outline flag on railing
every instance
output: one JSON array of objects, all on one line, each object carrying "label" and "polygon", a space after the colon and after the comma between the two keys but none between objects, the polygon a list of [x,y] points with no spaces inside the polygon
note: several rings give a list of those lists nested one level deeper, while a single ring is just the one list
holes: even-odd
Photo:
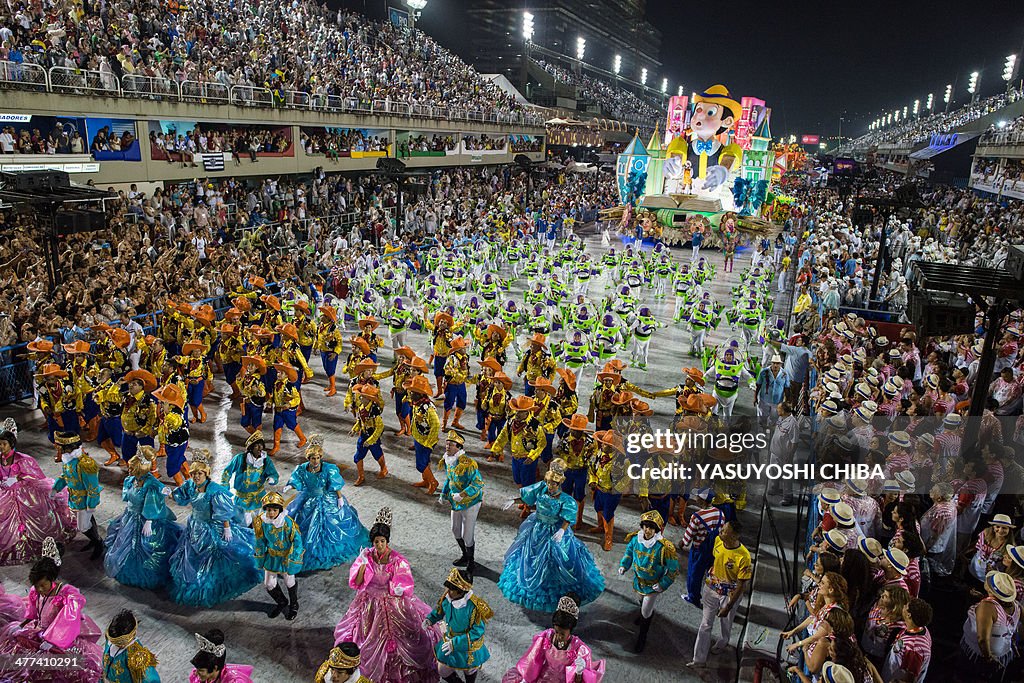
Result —
[{"label": "flag on railing", "polygon": [[223,171],[225,168],[224,158],[223,153],[213,153],[209,154],[201,154],[203,166],[205,171]]}]

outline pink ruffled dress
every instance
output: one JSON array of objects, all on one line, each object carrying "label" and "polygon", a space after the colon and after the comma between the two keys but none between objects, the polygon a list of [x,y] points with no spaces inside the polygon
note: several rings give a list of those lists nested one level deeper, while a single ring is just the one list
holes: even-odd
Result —
[{"label": "pink ruffled dress", "polygon": [[[360,554],[351,566],[349,586],[358,592],[348,610],[335,629],[335,643],[352,641],[360,648],[360,671],[367,678],[377,683],[436,683],[439,679],[433,652],[442,635],[438,626],[423,630],[422,622],[432,610],[414,594],[414,583],[409,562],[400,554],[392,549],[386,565],[368,558],[369,550]],[[365,567],[362,585],[356,584],[359,568]]]},{"label": "pink ruffled dress", "polygon": [[[102,678],[101,664],[102,650],[98,642],[102,633],[94,621],[84,614],[85,599],[75,586],[58,582],[56,590],[52,595],[41,596],[34,587],[30,589],[22,618],[8,624],[0,635],[0,655],[5,657],[75,654],[79,657],[79,668],[53,671],[25,670],[4,673],[4,683],[38,683],[44,681],[55,683],[94,683]],[[43,640],[53,646],[47,651],[40,649]],[[22,620],[28,620],[23,627]]]},{"label": "pink ruffled dress", "polygon": [[67,492],[63,491],[51,500],[49,494],[54,484],[53,480],[46,477],[36,461],[31,456],[15,451],[0,455],[0,565],[16,565],[32,562],[41,556],[42,544],[46,537],[52,537],[59,543],[64,543],[75,537],[75,521],[69,510]]},{"label": "pink ruffled dress", "polygon": [[581,672],[583,683],[600,683],[605,673],[605,660],[594,661],[590,649],[576,635],[571,636],[568,646],[564,651],[553,646],[554,629],[548,629],[534,636],[531,646],[515,666],[507,671],[502,679],[502,683],[576,683],[576,660],[581,657],[585,666]]}]

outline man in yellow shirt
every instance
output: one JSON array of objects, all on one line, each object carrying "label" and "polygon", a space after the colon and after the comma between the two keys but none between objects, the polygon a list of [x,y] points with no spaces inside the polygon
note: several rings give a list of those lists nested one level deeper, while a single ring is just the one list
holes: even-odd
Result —
[{"label": "man in yellow shirt", "polygon": [[[694,651],[694,659],[686,666],[701,667],[706,665],[709,649],[713,652],[720,652],[728,646],[732,626],[740,600],[752,576],[752,566],[749,552],[740,542],[739,535],[742,528],[736,520],[724,524],[713,548],[713,563],[705,578],[702,593],[703,617],[698,630]],[[722,639],[716,641],[714,648],[710,647],[711,630],[716,616],[719,621]]]}]

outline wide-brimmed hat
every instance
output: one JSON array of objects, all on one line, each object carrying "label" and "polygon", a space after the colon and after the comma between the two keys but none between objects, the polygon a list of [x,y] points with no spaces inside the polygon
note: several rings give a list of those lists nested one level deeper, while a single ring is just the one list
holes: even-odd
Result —
[{"label": "wide-brimmed hat", "polygon": [[989,524],[993,526],[1002,526],[1012,528],[1016,528],[1016,526],[1008,515],[1000,513],[993,516]]},{"label": "wide-brimmed hat", "polygon": [[319,306],[318,310],[321,314],[332,322],[337,322],[338,313],[336,308],[329,305]]},{"label": "wide-brimmed hat", "polygon": [[358,349],[365,354],[369,354],[371,351],[369,343],[362,337],[352,337],[352,343],[353,347]]},{"label": "wide-brimmed hat", "polygon": [[243,356],[241,359],[241,366],[243,370],[247,369],[249,367],[254,367],[258,368],[260,374],[264,374],[267,368],[266,361],[262,358],[258,356]]},{"label": "wide-brimmed hat", "polygon": [[304,300],[299,300],[295,302],[294,307],[295,310],[301,312],[306,315],[308,315],[312,312],[309,303]]},{"label": "wide-brimmed hat", "polygon": [[607,362],[602,368],[602,372],[607,372],[620,373],[629,366],[619,359],[615,358]]},{"label": "wide-brimmed hat", "polygon": [[470,346],[470,342],[464,337],[455,337],[451,342],[449,346],[451,351],[454,352],[462,350],[467,348]]},{"label": "wide-brimmed hat", "polygon": [[849,526],[853,525],[855,521],[853,509],[850,505],[844,502],[835,503],[831,508],[831,514],[834,520],[839,524],[843,526]]},{"label": "wide-brimmed hat", "polygon": [[148,393],[154,392],[158,385],[158,379],[149,371],[140,369],[131,371],[126,374],[124,378],[126,382],[131,382],[137,380],[143,384],[144,390]]},{"label": "wide-brimmed hat", "polygon": [[822,681],[825,683],[857,683],[857,682],[851,670],[844,666],[831,661],[827,661],[822,666]]},{"label": "wide-brimmed hat", "polygon": [[279,299],[275,296],[269,294],[261,296],[261,300],[270,308],[276,311],[281,311],[281,303]]},{"label": "wide-brimmed hat", "polygon": [[893,475],[895,479],[900,485],[902,490],[913,490],[916,485],[916,479],[913,473],[908,470],[901,470]]},{"label": "wide-brimmed hat", "polygon": [[250,311],[252,307],[252,303],[249,298],[240,296],[232,299],[233,306],[241,311],[246,312]]},{"label": "wide-brimmed hat", "polygon": [[858,540],[858,547],[862,553],[872,561],[876,561],[881,558],[883,551],[883,547],[880,541],[874,538],[861,536]]},{"label": "wide-brimmed hat", "polygon": [[204,352],[208,350],[206,343],[199,339],[191,339],[183,344],[182,349],[182,353],[186,355],[190,353],[194,350],[200,350]]},{"label": "wide-brimmed hat", "polygon": [[633,393],[628,391],[619,391],[612,396],[611,402],[615,405],[621,406],[629,404],[634,397]]},{"label": "wide-brimmed hat", "polygon": [[174,384],[166,384],[153,392],[153,396],[160,401],[176,406],[180,409],[184,409],[185,400],[185,396],[178,385]]},{"label": "wide-brimmed hat", "polygon": [[131,336],[129,332],[122,328],[110,328],[106,333],[116,347],[123,349],[128,347],[131,342]]},{"label": "wide-brimmed hat", "polygon": [[261,288],[265,286],[266,281],[263,277],[259,276],[252,276],[248,278],[249,284],[255,287]]},{"label": "wide-brimmed hat", "polygon": [[943,426],[948,430],[953,430],[958,429],[962,422],[962,417],[957,413],[950,413],[943,418]]},{"label": "wide-brimmed hat", "polygon": [[570,391],[575,391],[577,386],[577,378],[575,374],[571,369],[565,368],[556,368],[556,372],[568,387]]},{"label": "wide-brimmed hat", "polygon": [[571,430],[581,431],[586,429],[589,423],[587,416],[579,413],[575,413],[571,417],[562,419],[562,422],[564,426]]},{"label": "wide-brimmed hat", "polygon": [[835,505],[841,502],[842,500],[840,493],[838,490],[832,487],[826,487],[821,489],[819,496],[819,500],[823,503],[830,505]]},{"label": "wide-brimmed hat", "polygon": [[403,383],[403,388],[407,391],[415,392],[430,397],[432,394],[433,390],[426,378],[422,375],[418,375],[407,380]]},{"label": "wide-brimmed hat", "polygon": [[298,333],[297,326],[292,323],[285,323],[278,326],[277,331],[283,336],[293,340],[294,341],[298,341]]},{"label": "wide-brimmed hat", "polygon": [[66,354],[71,355],[82,355],[89,354],[92,346],[87,342],[83,340],[78,340],[70,344],[63,344],[62,347]]},{"label": "wide-brimmed hat", "polygon": [[274,363],[274,368],[278,370],[279,372],[284,373],[290,382],[296,382],[298,378],[298,372],[296,368],[290,364],[286,363]]},{"label": "wide-brimmed hat", "polygon": [[610,447],[621,453],[624,452],[624,449],[621,437],[612,430],[604,430],[595,432],[594,437],[596,442],[600,445]]},{"label": "wide-brimmed hat", "polygon": [[353,368],[351,376],[355,377],[367,371],[375,371],[380,366],[376,362],[369,358],[364,358],[357,363]]},{"label": "wide-brimmed hat", "polygon": [[903,448],[908,448],[911,444],[911,439],[908,433],[904,431],[897,431],[889,434],[888,438],[889,442],[898,447]]},{"label": "wide-brimmed hat", "polygon": [[414,370],[424,373],[428,373],[430,369],[425,359],[419,356],[415,356],[409,361],[409,366]]},{"label": "wide-brimmed hat", "polygon": [[844,550],[846,546],[847,540],[846,532],[839,529],[832,529],[824,533],[823,537],[828,546],[832,548],[835,552],[840,552]]},{"label": "wide-brimmed hat", "polygon": [[494,379],[502,384],[505,390],[509,390],[513,383],[512,379],[508,375],[503,372],[495,372]]},{"label": "wide-brimmed hat", "polygon": [[393,349],[394,355],[398,357],[404,358],[411,361],[416,355],[415,351],[411,348],[407,346],[401,346]]},{"label": "wide-brimmed hat", "polygon": [[610,380],[617,385],[622,382],[622,377],[620,374],[612,372],[599,372],[596,376],[597,380],[602,383],[605,381]]},{"label": "wide-brimmed hat", "polygon": [[361,384],[358,384],[352,387],[352,392],[368,399],[377,400],[380,398],[380,391],[378,387],[368,383]]},{"label": "wide-brimmed hat", "polygon": [[361,330],[365,327],[369,326],[371,330],[375,330],[379,325],[379,321],[376,320],[374,316],[367,316],[369,317],[362,318],[358,320],[358,326]]},{"label": "wide-brimmed hat", "polygon": [[910,560],[906,553],[902,550],[897,548],[887,548],[883,551],[883,555],[894,569],[902,575],[906,575],[908,571]]},{"label": "wide-brimmed hat", "polygon": [[434,321],[434,326],[437,327],[443,322],[449,327],[454,324],[454,319],[451,314],[445,311],[440,311],[435,314]]},{"label": "wide-brimmed hat", "polygon": [[43,339],[39,339],[28,343],[27,348],[30,352],[39,353],[52,353],[54,348],[53,342]]},{"label": "wide-brimmed hat", "polygon": [[547,347],[546,336],[540,333],[536,333],[527,340],[529,343],[537,345],[541,347]]},{"label": "wide-brimmed hat", "polygon": [[557,389],[551,382],[551,381],[544,377],[538,377],[537,379],[529,381],[530,386],[539,391],[552,395],[557,394]]},{"label": "wide-brimmed hat", "polygon": [[700,369],[693,367],[683,367],[682,372],[690,379],[700,386],[705,386],[705,381],[704,374]]},{"label": "wide-brimmed hat", "polygon": [[498,334],[503,342],[507,336],[507,331],[503,327],[493,324],[489,324],[486,329],[486,335],[489,339],[493,334]]},{"label": "wide-brimmed hat", "polygon": [[989,571],[986,575],[985,584],[987,589],[996,597],[1001,601],[1009,603],[1015,601],[1017,596],[1017,590],[1013,579],[1010,575],[1000,571]]},{"label": "wide-brimmed hat", "polygon": [[520,396],[513,399],[508,402],[508,407],[512,410],[516,412],[530,411],[534,409],[536,405],[536,401],[532,397],[524,396]]},{"label": "wide-brimmed hat", "polygon": [[36,376],[43,379],[56,378],[65,379],[69,377],[68,372],[64,370],[61,366],[55,363],[47,363],[42,366],[41,370]]}]

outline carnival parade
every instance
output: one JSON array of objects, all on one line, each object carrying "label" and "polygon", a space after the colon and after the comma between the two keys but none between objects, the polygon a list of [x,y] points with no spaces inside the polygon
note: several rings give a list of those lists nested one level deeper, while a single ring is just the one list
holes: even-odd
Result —
[{"label": "carnival parade", "polygon": [[[1024,680],[1024,353],[1024,203],[1017,184],[1024,102],[1016,55],[1008,56],[998,84],[978,75],[905,105],[852,103],[859,81],[848,71],[850,104],[826,101],[748,61],[692,62],[667,38],[685,19],[674,3],[603,3],[591,19],[582,3],[477,3],[456,9],[442,0],[365,3],[169,2],[46,0],[0,6],[0,668],[0,683],[264,683],[608,683],[613,681],[970,682]],[[925,71],[881,88],[895,99],[945,75]],[[841,111],[837,136],[788,134],[793,131]],[[993,33],[994,55],[1024,35],[1020,24]],[[647,36],[629,55],[611,25]],[[675,68],[694,81],[668,87]]]}]

